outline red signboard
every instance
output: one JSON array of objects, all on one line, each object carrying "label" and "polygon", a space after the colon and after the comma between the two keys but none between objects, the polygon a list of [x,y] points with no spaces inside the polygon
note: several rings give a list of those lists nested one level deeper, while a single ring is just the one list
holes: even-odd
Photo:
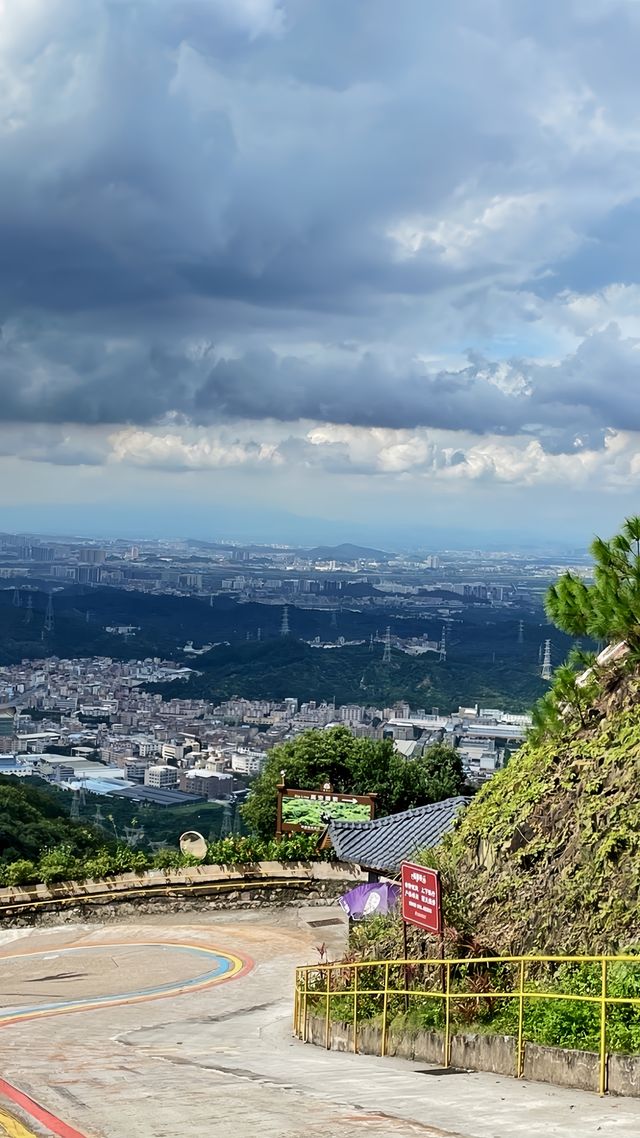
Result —
[{"label": "red signboard", "polygon": [[439,874],[434,870],[410,863],[403,863],[401,869],[402,905],[402,914],[403,920],[436,935],[442,932],[440,883]]}]

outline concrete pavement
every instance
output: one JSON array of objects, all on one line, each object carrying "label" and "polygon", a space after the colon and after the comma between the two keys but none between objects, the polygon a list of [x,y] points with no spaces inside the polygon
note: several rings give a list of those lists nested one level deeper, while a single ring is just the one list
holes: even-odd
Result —
[{"label": "concrete pavement", "polygon": [[[184,942],[252,958],[253,969],[235,980],[140,1003],[87,1008],[81,1013],[9,1024],[2,1032],[4,1076],[90,1138],[177,1138],[186,1132],[217,1138],[355,1138],[359,1135],[442,1138],[639,1138],[640,1101],[597,1096],[483,1074],[442,1072],[425,1064],[328,1052],[290,1037],[293,965],[318,958],[314,947],[324,940],[335,955],[344,941],[344,924],[309,923],[341,920],[339,908],[216,913],[193,924],[187,912],[144,924],[34,931],[0,947],[0,953],[47,949],[47,972],[43,971],[44,956],[2,966],[0,1000],[5,1006],[42,986],[50,1005],[52,986],[62,999],[77,999],[77,984],[88,1000],[98,985],[102,996],[154,985],[156,970],[166,984],[198,980],[193,955],[156,949],[145,952],[127,942]],[[75,939],[92,951],[74,953],[74,972],[86,975],[64,978],[72,958],[55,952]],[[117,941],[124,947],[114,949],[108,966],[107,942]],[[105,961],[98,977],[89,975],[97,960]]]}]

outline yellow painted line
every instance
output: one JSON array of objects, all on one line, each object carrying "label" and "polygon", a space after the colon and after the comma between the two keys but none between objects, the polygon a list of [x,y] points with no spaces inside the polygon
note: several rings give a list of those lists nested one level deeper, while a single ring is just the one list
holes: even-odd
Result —
[{"label": "yellow painted line", "polygon": [[0,1107],[0,1134],[5,1135],[9,1138],[38,1138],[35,1132],[27,1127],[18,1119]]},{"label": "yellow painted line", "polygon": [[250,880],[239,878],[207,883],[192,882],[188,883],[141,885],[126,889],[104,892],[74,893],[43,899],[35,899],[24,902],[8,901],[4,903],[0,902],[0,909],[5,917],[19,910],[43,906],[60,907],[67,905],[89,904],[96,902],[114,900],[120,897],[154,895],[170,895],[178,893],[221,893],[260,887],[269,888],[280,886],[290,887],[311,883],[316,879],[310,878],[295,878],[275,877]]},{"label": "yellow painted line", "polygon": [[107,999],[103,998],[76,1002],[61,1002],[59,1006],[40,1009],[31,1009],[23,1013],[10,1013],[0,1017],[0,1027],[31,1020],[92,1010],[97,1010],[146,1002],[201,991],[239,976],[253,967],[253,961],[247,957],[241,957],[223,950],[211,948],[192,942],[159,941],[155,942],[134,940],[123,942],[105,942],[32,950],[0,956],[0,960],[18,959],[66,952],[136,947],[166,947],[194,949],[205,955],[230,962],[230,967],[218,975],[205,977],[202,981],[185,980],[159,990],[140,992],[134,991]]}]

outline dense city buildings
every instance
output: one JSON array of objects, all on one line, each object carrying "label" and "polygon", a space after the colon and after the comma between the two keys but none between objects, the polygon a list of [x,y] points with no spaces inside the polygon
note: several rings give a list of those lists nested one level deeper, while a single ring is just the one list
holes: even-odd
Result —
[{"label": "dense city buildings", "polygon": [[287,699],[280,701],[235,698],[216,704],[202,700],[176,698],[167,700],[146,690],[147,683],[188,675],[188,668],[158,658],[124,662],[106,658],[64,660],[53,658],[7,667],[0,672],[0,721],[7,747],[0,760],[0,772],[20,775],[35,773],[61,786],[102,794],[147,797],[147,791],[172,791],[172,804],[181,802],[180,794],[208,801],[225,801],[262,770],[270,748],[306,730],[343,725],[360,738],[393,739],[396,750],[411,762],[434,742],[445,741],[458,749],[470,778],[478,782],[491,775],[521,743],[531,719],[526,714],[514,715],[495,708],[462,707],[449,716],[411,707],[402,702],[387,708],[351,704],[341,707],[332,703]]},{"label": "dense city buildings", "polygon": [[[8,534],[0,535],[0,577],[24,581],[49,579],[53,588],[72,583],[108,586],[143,592],[202,596],[229,595],[270,603],[290,601],[298,606],[326,608],[354,602],[384,609],[392,599],[407,611],[418,611],[442,604],[445,597],[453,608],[473,601],[506,606],[530,594],[538,597],[556,570],[570,564],[578,573],[586,573],[587,561],[582,551],[563,557],[545,550],[530,553],[467,551],[423,551],[394,553],[348,545],[307,550],[277,546],[238,546],[231,543],[195,541],[141,541],[134,547],[122,540],[96,542]],[[121,627],[122,636],[136,630]]]}]

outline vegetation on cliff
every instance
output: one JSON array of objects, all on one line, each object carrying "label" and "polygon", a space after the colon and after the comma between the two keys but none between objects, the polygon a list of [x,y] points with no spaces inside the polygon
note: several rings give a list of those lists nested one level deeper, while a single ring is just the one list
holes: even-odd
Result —
[{"label": "vegetation on cliff", "polygon": [[548,592],[547,611],[566,631],[624,639],[631,650],[622,660],[578,674],[579,659],[557,671],[552,689],[537,710],[535,732],[511,762],[476,796],[447,845],[447,855],[456,865],[457,887],[467,898],[469,920],[475,934],[497,951],[593,952],[620,949],[640,939],[640,669],[638,662],[640,623],[640,518],[630,518],[612,541],[594,541],[594,583],[588,586],[567,574]]}]

